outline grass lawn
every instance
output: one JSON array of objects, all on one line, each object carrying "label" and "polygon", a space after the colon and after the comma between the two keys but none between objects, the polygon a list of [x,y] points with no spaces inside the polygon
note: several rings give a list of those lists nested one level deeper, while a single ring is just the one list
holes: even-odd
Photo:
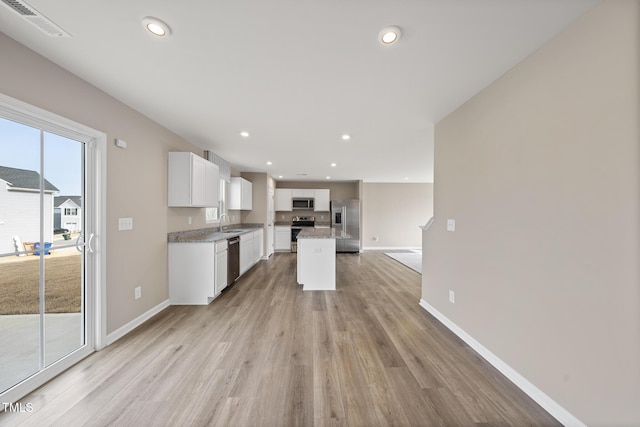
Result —
[{"label": "grass lawn", "polygon": [[[39,313],[39,257],[32,256],[27,259],[14,262],[5,262],[0,265],[0,315],[19,314],[34,314]],[[51,257],[45,256],[45,313],[69,313],[80,312],[81,306],[81,258],[79,253],[67,256]]]}]

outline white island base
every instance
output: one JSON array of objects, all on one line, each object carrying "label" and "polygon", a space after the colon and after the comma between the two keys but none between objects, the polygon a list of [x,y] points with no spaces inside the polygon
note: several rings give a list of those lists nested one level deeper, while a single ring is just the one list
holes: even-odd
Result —
[{"label": "white island base", "polygon": [[330,290],[336,290],[336,242],[335,238],[302,238],[298,237],[297,244],[297,282],[303,285],[303,291]]}]

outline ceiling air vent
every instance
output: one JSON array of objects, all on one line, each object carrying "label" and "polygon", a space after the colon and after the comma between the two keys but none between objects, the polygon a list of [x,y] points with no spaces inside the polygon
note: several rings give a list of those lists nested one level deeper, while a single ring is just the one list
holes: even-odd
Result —
[{"label": "ceiling air vent", "polygon": [[20,0],[0,0],[3,3],[25,20],[46,34],[51,37],[70,37],[70,35],[57,25],[24,1]]}]

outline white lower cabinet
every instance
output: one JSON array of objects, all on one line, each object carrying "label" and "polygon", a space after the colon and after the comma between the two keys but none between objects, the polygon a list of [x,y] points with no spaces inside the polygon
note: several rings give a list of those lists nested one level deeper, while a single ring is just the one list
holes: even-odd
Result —
[{"label": "white lower cabinet", "polygon": [[215,284],[216,275],[215,268],[215,246],[214,242],[191,242],[187,243],[168,243],[170,301],[171,305],[196,305],[209,304],[216,295]]},{"label": "white lower cabinet", "polygon": [[275,242],[274,249],[277,251],[291,251],[291,226],[275,226]]},{"label": "white lower cabinet", "polygon": [[[228,254],[228,242],[225,238],[214,242],[196,242],[168,243],[169,288],[170,292],[170,304],[175,305],[207,305],[227,286]],[[263,253],[263,229],[250,231],[240,235],[240,276],[246,272],[259,261]]]},{"label": "white lower cabinet", "polygon": [[259,229],[253,232],[253,252],[254,264],[258,262],[263,255],[263,251],[264,235],[263,229]]},{"label": "white lower cabinet", "polygon": [[253,232],[248,233],[240,235],[240,275],[244,274],[253,264]]},{"label": "white lower cabinet", "polygon": [[215,267],[214,265],[215,273],[215,294],[218,294],[228,285],[227,280],[227,272],[228,250],[228,245],[227,240],[223,240],[215,242]]}]

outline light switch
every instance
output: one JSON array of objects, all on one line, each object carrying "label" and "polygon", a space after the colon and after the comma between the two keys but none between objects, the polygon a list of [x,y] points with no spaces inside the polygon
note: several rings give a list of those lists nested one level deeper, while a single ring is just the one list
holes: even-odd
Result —
[{"label": "light switch", "polygon": [[455,231],[455,219],[448,219],[447,222],[447,231]]},{"label": "light switch", "polygon": [[132,230],[133,228],[133,218],[119,218],[118,221],[118,229],[119,231]]}]

